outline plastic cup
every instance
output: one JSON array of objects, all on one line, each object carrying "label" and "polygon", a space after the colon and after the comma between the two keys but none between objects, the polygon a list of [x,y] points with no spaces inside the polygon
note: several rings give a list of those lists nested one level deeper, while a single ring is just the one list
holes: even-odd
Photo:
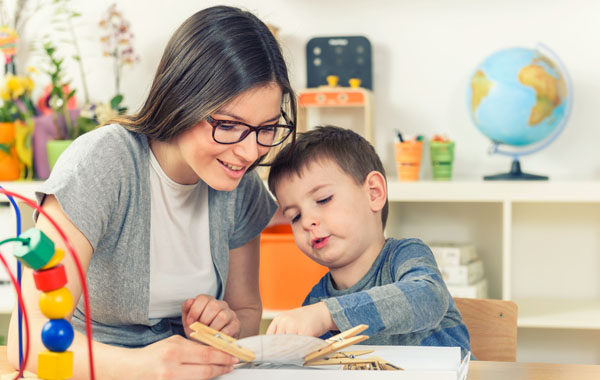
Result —
[{"label": "plastic cup", "polygon": [[431,141],[429,147],[432,166],[433,179],[436,180],[446,181],[451,179],[454,155],[454,142],[452,141],[445,142],[435,141]]},{"label": "plastic cup", "polygon": [[404,142],[399,142],[395,143],[395,158],[398,176],[399,181],[417,181],[419,177],[423,145],[420,141],[408,141]]}]

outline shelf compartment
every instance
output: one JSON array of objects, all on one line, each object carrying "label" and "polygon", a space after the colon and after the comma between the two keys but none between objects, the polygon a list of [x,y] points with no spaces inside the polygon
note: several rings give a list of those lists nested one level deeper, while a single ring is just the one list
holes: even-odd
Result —
[{"label": "shelf compartment", "polygon": [[438,242],[473,243],[479,256],[483,262],[485,276],[488,281],[488,296],[492,298],[503,299],[503,276],[502,272],[503,264],[503,227],[502,222],[503,202],[487,202],[483,203],[471,202],[390,202],[390,210],[386,230],[386,236],[399,239],[404,238],[419,238],[427,244]]},{"label": "shelf compartment", "polygon": [[514,301],[518,304],[518,326],[525,328],[571,329],[600,329],[600,299],[579,300],[567,299],[518,299]]}]

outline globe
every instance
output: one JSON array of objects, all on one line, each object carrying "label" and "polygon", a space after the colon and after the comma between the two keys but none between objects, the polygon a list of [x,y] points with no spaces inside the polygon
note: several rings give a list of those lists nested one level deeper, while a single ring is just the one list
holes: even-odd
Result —
[{"label": "globe", "polygon": [[491,152],[513,157],[511,172],[497,175],[485,176],[484,179],[549,179],[546,177],[521,172],[519,157],[539,151],[555,140],[563,129],[569,117],[572,103],[572,92],[569,78],[564,67],[556,55],[545,46],[540,45],[535,49],[517,47],[500,50],[492,54],[476,67],[470,79],[470,85],[468,89],[468,104],[471,117],[477,129],[492,141]]}]

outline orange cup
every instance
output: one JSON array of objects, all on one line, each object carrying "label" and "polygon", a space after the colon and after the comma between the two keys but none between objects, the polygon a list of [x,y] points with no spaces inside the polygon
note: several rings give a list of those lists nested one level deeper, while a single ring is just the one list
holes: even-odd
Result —
[{"label": "orange cup", "polygon": [[398,176],[399,181],[418,181],[420,169],[423,147],[422,141],[407,141],[405,142],[399,142],[395,143],[395,158]]},{"label": "orange cup", "polygon": [[310,259],[296,247],[290,225],[278,225],[266,229],[262,232],[260,247],[261,251],[259,283],[263,309],[280,310],[285,310],[300,307],[313,286],[328,272],[328,268],[320,265]]}]

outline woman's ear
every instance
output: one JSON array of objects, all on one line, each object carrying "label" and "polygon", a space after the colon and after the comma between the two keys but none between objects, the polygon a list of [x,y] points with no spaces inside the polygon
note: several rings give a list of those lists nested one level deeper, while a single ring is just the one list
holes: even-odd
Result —
[{"label": "woman's ear", "polygon": [[381,211],[385,205],[387,200],[387,192],[386,181],[382,173],[378,171],[371,171],[367,176],[365,180],[365,184],[367,188],[369,196],[369,199],[372,211],[375,212]]}]

